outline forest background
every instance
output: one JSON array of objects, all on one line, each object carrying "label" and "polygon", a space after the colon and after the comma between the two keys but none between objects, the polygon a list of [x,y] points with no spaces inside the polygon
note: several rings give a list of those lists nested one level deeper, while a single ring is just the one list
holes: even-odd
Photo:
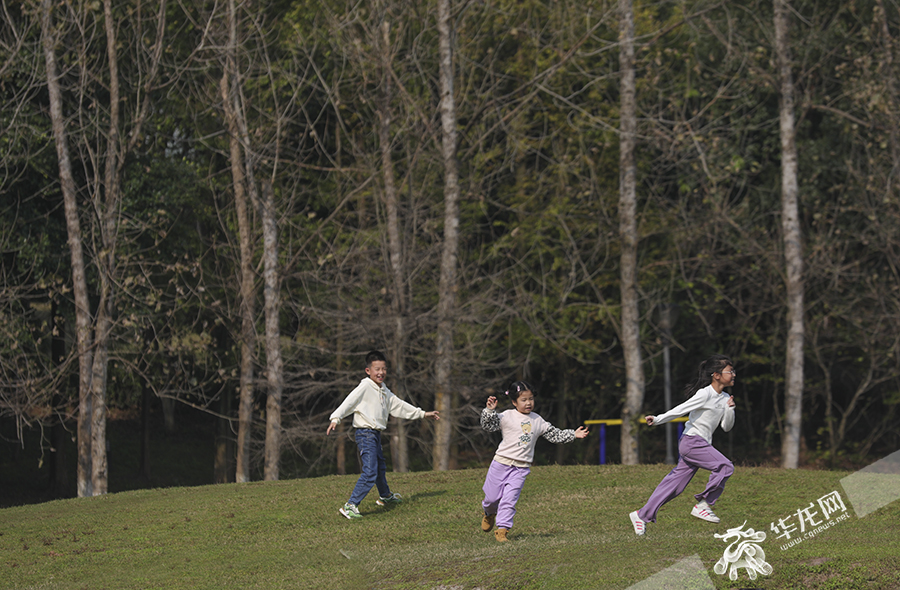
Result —
[{"label": "forest background", "polygon": [[[657,432],[635,426],[638,415],[663,412],[667,387],[676,404],[701,359],[722,352],[736,360],[737,424],[723,441],[735,462],[837,467],[864,465],[900,447],[895,421],[900,400],[900,183],[900,96],[896,82],[900,9],[894,0],[692,1],[446,0],[150,2],[143,0],[1,1],[0,6],[0,420],[7,491],[18,474],[46,492],[33,497],[87,496],[125,488],[123,470],[150,485],[191,457],[208,463],[197,483],[312,476],[356,469],[349,436],[324,437],[328,415],[363,376],[363,355],[378,348],[389,356],[388,386],[415,405],[443,410],[437,424],[392,422],[389,465],[399,471],[484,465],[497,443],[477,425],[480,408],[514,379],[526,379],[537,389],[538,412],[560,427],[625,416],[621,440],[611,433],[609,455],[626,463],[663,461],[666,445]],[[790,275],[784,207],[785,113],[794,115],[798,228],[802,238],[802,275]],[[596,462],[597,429],[590,444],[539,447],[538,462]],[[625,158],[633,158],[635,239],[629,239],[622,182]],[[791,332],[801,325],[801,386],[789,385]],[[783,440],[793,423],[799,428],[799,461],[786,460]],[[189,440],[164,456],[155,444],[179,431]],[[800,286],[801,313],[790,317],[790,284]],[[799,420],[787,412],[792,397],[803,403]],[[779,54],[778,11],[787,32]],[[115,453],[133,448],[128,466]]]}]

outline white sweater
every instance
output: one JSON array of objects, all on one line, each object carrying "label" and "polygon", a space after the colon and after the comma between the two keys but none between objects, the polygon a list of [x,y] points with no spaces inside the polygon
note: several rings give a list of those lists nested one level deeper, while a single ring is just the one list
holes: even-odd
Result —
[{"label": "white sweater", "polygon": [[379,430],[386,429],[389,415],[406,419],[422,419],[425,415],[425,411],[404,401],[392,393],[386,385],[378,385],[367,376],[360,383],[344,400],[336,410],[330,415],[330,422],[337,423],[353,412],[353,428],[369,428]]},{"label": "white sweater", "polygon": [[712,445],[712,436],[717,426],[721,426],[724,431],[730,431],[734,423],[734,408],[726,405],[730,395],[724,392],[718,394],[711,385],[700,390],[688,400],[665,413],[654,417],[653,426],[662,424],[689,413],[689,418],[684,431],[684,436],[700,436]]}]

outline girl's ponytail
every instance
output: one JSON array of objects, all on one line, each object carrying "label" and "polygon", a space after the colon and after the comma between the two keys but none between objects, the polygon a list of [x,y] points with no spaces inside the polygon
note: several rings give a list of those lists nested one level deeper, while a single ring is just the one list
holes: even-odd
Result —
[{"label": "girl's ponytail", "polygon": [[698,391],[708,386],[712,383],[712,375],[718,372],[720,373],[729,365],[733,366],[733,362],[726,355],[713,355],[700,364],[698,370],[698,377],[696,381],[687,384],[684,389],[685,397],[691,397]]}]

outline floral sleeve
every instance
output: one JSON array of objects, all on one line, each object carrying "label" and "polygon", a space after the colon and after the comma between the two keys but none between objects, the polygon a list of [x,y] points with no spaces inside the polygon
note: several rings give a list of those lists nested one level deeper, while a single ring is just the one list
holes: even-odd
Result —
[{"label": "floral sleeve", "polygon": [[499,431],[501,427],[500,424],[500,416],[496,411],[488,408],[484,408],[481,413],[480,422],[483,429],[490,432]]},{"label": "floral sleeve", "polygon": [[571,442],[575,440],[575,431],[571,429],[559,429],[551,425],[548,425],[547,429],[542,436],[552,443],[558,444]]}]

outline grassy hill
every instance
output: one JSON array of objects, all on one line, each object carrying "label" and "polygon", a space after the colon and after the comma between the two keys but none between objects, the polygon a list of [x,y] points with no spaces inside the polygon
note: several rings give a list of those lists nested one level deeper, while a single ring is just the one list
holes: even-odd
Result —
[{"label": "grassy hill", "polygon": [[[626,514],[642,505],[668,466],[536,466],[525,484],[509,543],[500,544],[479,529],[481,490],[485,469],[388,475],[393,490],[404,495],[405,504],[388,509],[376,507],[373,492],[362,505],[363,520],[346,521],[337,511],[352,489],[357,476],[336,476],[275,482],[134,491],[93,498],[66,500],[0,510],[0,589],[210,589],[239,588],[491,590],[496,589],[625,589],[688,557],[698,555],[716,588],[900,589],[900,501],[857,519],[839,481],[847,472],[805,471],[738,467],[716,509],[723,522],[714,525],[689,516],[693,494],[701,491],[707,477],[701,471],[683,495],[664,507],[644,538],[635,537]],[[762,545],[774,574],[751,582],[744,569],[736,582],[712,571],[727,545],[712,535],[743,524],[768,533]],[[844,496],[849,518],[784,551],[769,524],[792,515],[836,489]]]}]

